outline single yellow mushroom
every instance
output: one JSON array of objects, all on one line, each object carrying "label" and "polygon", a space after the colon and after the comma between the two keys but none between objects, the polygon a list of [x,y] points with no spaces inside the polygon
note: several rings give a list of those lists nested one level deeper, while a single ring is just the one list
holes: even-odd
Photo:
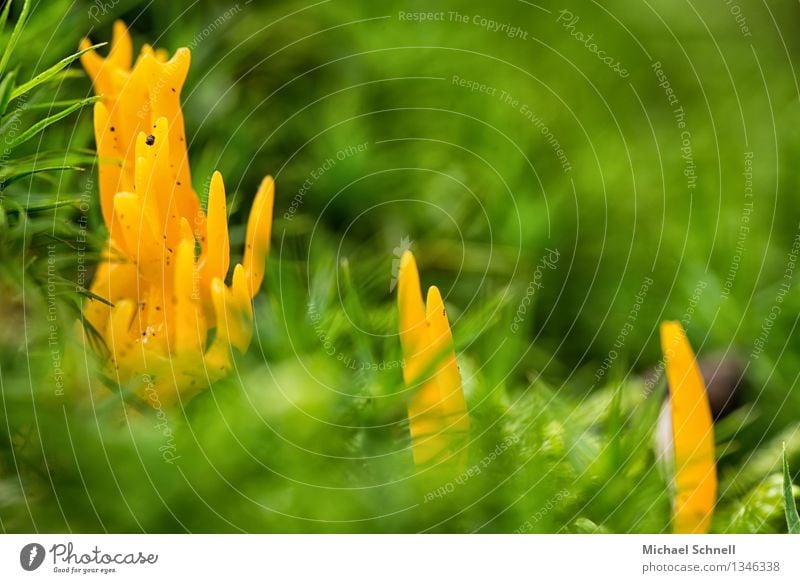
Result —
[{"label": "single yellow mushroom", "polygon": [[672,525],[674,533],[707,533],[710,527],[717,495],[717,481],[714,452],[714,433],[712,416],[704,381],[699,367],[682,325],[676,321],[666,321],[661,324],[660,335],[669,389],[669,403],[672,421],[672,443],[674,455],[674,492]]},{"label": "single yellow mushroom", "polygon": [[437,287],[429,287],[426,305],[423,301],[418,270],[413,254],[406,250],[401,258],[398,281],[399,332],[404,360],[403,374],[406,385],[412,391],[407,404],[414,461],[420,467],[436,462],[454,460],[460,467],[466,462],[469,419],[459,369],[455,357],[450,327],[441,295]]},{"label": "single yellow mushroom", "polygon": [[[227,374],[232,368],[232,348],[245,353],[253,335],[253,315],[251,301],[261,286],[270,241],[274,193],[274,181],[267,175],[258,189],[248,221],[243,261],[234,267],[229,286],[230,250],[225,189],[221,175],[216,171],[210,180],[207,210],[203,210],[192,186],[180,95],[190,64],[190,51],[182,47],[171,58],[145,44],[134,64],[131,38],[123,22],[115,22],[111,50],[105,59],[92,50],[80,58],[101,99],[94,108],[94,125],[99,161],[100,206],[110,236],[90,290],[113,305],[92,300],[84,308],[84,319],[100,334],[109,351],[109,374],[122,384],[137,380],[156,390],[160,401],[171,402],[180,394],[187,396]],[[81,44],[82,49],[92,45],[87,38]]]}]

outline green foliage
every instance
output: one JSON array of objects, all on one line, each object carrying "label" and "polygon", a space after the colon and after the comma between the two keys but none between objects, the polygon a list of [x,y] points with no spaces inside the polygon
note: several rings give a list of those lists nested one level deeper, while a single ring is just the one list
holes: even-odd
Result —
[{"label": "green foliage", "polygon": [[789,534],[800,534],[800,520],[795,499],[795,487],[792,482],[789,470],[789,466],[787,458],[785,445],[782,458],[783,462],[783,478],[784,508]]},{"label": "green foliage", "polygon": [[773,473],[757,485],[738,502],[723,510],[716,520],[718,531],[728,533],[773,533],[783,531],[784,503],[783,475]]},{"label": "green foliage", "polygon": [[[59,209],[66,207],[74,213],[78,205],[78,195],[71,199],[49,189],[38,193],[36,186],[43,184],[53,185],[52,178],[64,171],[83,170],[82,164],[91,164],[94,158],[87,150],[69,148],[68,142],[58,143],[45,131],[56,123],[97,100],[93,97],[60,101],[53,98],[60,86],[74,76],[74,71],[65,69],[86,51],[72,54],[24,82],[19,82],[18,65],[11,69],[15,49],[25,41],[25,33],[31,10],[31,1],[25,0],[9,35],[5,30],[13,2],[5,2],[0,22],[0,30],[5,34],[2,38],[3,52],[0,58],[0,139],[3,145],[2,159],[0,159],[0,212],[4,218],[1,235],[4,239],[3,258],[7,278],[16,279],[9,273],[8,265],[12,260],[28,255],[34,260],[45,241],[75,233],[71,225],[61,225]],[[43,143],[51,147],[52,151],[42,150]],[[22,146],[31,146],[26,151],[21,151]],[[47,219],[53,224],[47,229]],[[31,268],[32,263],[26,263],[26,268]],[[60,178],[59,183],[64,184],[64,178]],[[33,144],[34,138],[38,138],[38,143]]]}]

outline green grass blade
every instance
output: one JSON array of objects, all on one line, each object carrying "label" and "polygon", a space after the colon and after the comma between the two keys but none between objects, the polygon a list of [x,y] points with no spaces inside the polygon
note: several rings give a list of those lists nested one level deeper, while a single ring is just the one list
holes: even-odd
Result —
[{"label": "green grass blade", "polygon": [[11,95],[14,87],[16,75],[16,71],[11,71],[5,76],[0,84],[0,117],[4,116],[7,110],[8,105],[11,99]]},{"label": "green grass blade", "polygon": [[86,105],[97,101],[99,97],[91,97],[80,101],[72,106],[65,109],[58,113],[39,121],[8,144],[6,150],[11,151],[23,143],[30,139],[50,125],[62,119]]},{"label": "green grass blade", "polygon": [[60,100],[56,101],[39,103],[31,104],[26,105],[25,110],[30,111],[48,109],[53,109],[61,107],[67,107],[79,103],[83,99],[71,99],[67,100]]},{"label": "green grass blade", "polygon": [[0,181],[0,191],[5,190],[10,185],[20,180],[40,173],[51,172],[58,172],[68,170],[72,170],[79,171],[83,170],[81,167],[65,165],[58,166],[48,166],[15,174],[12,174]]},{"label": "green grass blade", "polygon": [[24,0],[23,7],[18,20],[3,53],[2,59],[0,59],[0,76],[4,73],[14,47],[16,44],[24,28],[30,9],[30,0]]},{"label": "green grass blade", "polygon": [[10,161],[0,169],[0,182],[11,176],[49,166],[77,166],[94,164],[96,160],[95,154],[77,149],[72,150],[63,150],[58,152],[50,151],[40,151],[33,155],[20,157]]},{"label": "green grass blade", "polygon": [[605,423],[605,437],[606,445],[604,449],[604,455],[609,468],[618,468],[623,458],[623,450],[622,441],[624,433],[624,420],[622,414],[622,385],[613,388],[613,393]]},{"label": "green grass blade", "polygon": [[783,484],[785,511],[789,534],[800,534],[800,516],[794,498],[792,481],[791,481],[785,445],[784,443],[783,452]]},{"label": "green grass blade", "polygon": [[[344,259],[339,263],[341,268],[344,292],[344,301],[348,311],[356,321],[364,323],[368,320],[358,294],[358,289],[353,279],[352,273],[348,259]],[[361,360],[365,362],[371,362],[374,358],[368,343],[364,337],[359,337],[355,339],[356,349]]]},{"label": "green grass blade", "polygon": [[37,86],[50,80],[55,77],[58,73],[87,52],[106,45],[108,43],[99,43],[71,55],[63,59],[43,72],[37,75],[27,82],[17,87],[11,94],[11,100],[15,99],[26,93]]},{"label": "green grass blade", "polygon": [[65,199],[61,200],[48,202],[24,204],[24,206],[26,213],[34,213],[48,211],[64,207],[72,206],[77,207],[80,203],[80,199]]},{"label": "green grass blade", "polygon": [[[94,300],[113,308],[115,304],[103,297],[94,293],[84,286],[81,286],[70,280],[56,276],[56,280],[60,279],[64,283],[75,288],[76,292],[80,295],[89,299]],[[88,325],[89,322],[84,321],[84,325]]]},{"label": "green grass blade", "polygon": [[12,2],[12,0],[8,0],[5,5],[3,9],[2,14],[0,14],[0,35],[4,32],[7,20]]}]

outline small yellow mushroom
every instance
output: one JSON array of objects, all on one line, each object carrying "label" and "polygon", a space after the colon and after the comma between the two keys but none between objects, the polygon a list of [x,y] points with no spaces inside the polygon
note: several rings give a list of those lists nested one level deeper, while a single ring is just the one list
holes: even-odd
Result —
[{"label": "small yellow mushroom", "polygon": [[401,259],[398,280],[399,330],[404,362],[403,374],[406,385],[412,392],[408,402],[408,411],[413,454],[416,465],[423,466],[440,461],[453,460],[463,467],[466,460],[469,419],[459,371],[455,357],[450,326],[439,290],[434,286],[429,288],[426,305],[423,301],[418,270],[413,254],[406,250]]},{"label": "small yellow mushroom", "polygon": [[717,495],[717,481],[714,452],[714,432],[711,411],[703,378],[682,325],[676,321],[666,321],[661,324],[660,331],[662,352],[664,357],[669,388],[669,403],[671,411],[674,460],[674,492],[672,525],[674,533],[707,533],[710,527]]},{"label": "small yellow mushroom", "polygon": [[[210,182],[207,210],[203,211],[191,180],[180,95],[192,58],[188,49],[179,49],[172,58],[145,45],[134,64],[131,38],[123,22],[115,22],[109,57],[103,58],[91,50],[80,58],[102,100],[95,105],[94,123],[99,162],[100,205],[110,236],[90,290],[113,305],[91,300],[84,308],[84,319],[100,334],[110,351],[109,374],[122,384],[146,378],[149,387],[155,387],[161,402],[170,402],[180,394],[189,395],[232,370],[232,348],[245,353],[253,333],[252,299],[261,287],[271,234],[274,182],[269,176],[263,180],[255,198],[248,222],[243,261],[233,269],[230,287],[225,282],[231,266],[225,189],[221,175],[215,171]],[[91,46],[86,38],[80,48]]]}]

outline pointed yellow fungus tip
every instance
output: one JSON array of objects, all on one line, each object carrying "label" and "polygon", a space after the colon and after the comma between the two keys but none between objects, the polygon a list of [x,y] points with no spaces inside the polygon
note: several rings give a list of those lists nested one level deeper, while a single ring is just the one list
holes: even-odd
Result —
[{"label": "pointed yellow fungus tip", "polygon": [[186,217],[181,217],[180,228],[181,240],[184,241],[190,240],[194,241],[194,237],[191,226],[189,222]]},{"label": "pointed yellow fungus tip", "polygon": [[242,263],[248,284],[249,292],[252,298],[258,292],[264,279],[266,261],[270,246],[274,200],[275,185],[271,176],[266,176],[262,181],[253,202],[248,220],[245,244],[245,249]]},{"label": "pointed yellow fungus tip", "polygon": [[[399,268],[398,279],[399,332],[404,355],[412,356],[423,350],[426,344],[425,315],[425,308],[421,292],[419,274],[413,253],[407,250],[402,254]],[[417,373],[413,357],[409,366],[404,370],[407,382]]]},{"label": "pointed yellow fungus tip", "polygon": [[405,250],[401,257],[399,269],[399,279],[403,278],[405,273],[407,278],[410,273],[416,274],[418,280],[418,270],[415,258],[413,254],[410,250]]},{"label": "pointed yellow fungus tip", "polygon": [[414,255],[410,250],[406,250],[402,254],[399,267],[398,278],[398,301],[403,304],[407,298],[412,298],[416,300],[417,295],[421,304],[422,299],[420,285],[420,279],[418,269]]},{"label": "pointed yellow fungus tip", "polygon": [[444,303],[440,292],[437,286],[430,286],[426,297],[427,313],[429,315],[433,312],[438,312],[444,309]]},{"label": "pointed yellow fungus tip", "polygon": [[404,363],[403,374],[407,386],[411,392],[408,402],[408,412],[413,454],[416,465],[423,466],[446,461],[458,470],[466,464],[466,439],[469,428],[469,419],[449,325],[440,292],[436,286],[430,286],[427,296],[427,308],[422,298],[419,275],[414,255],[406,250],[401,257],[398,278],[399,331]]},{"label": "pointed yellow fungus tip", "polygon": [[672,419],[675,474],[673,480],[674,491],[673,508],[673,531],[677,533],[707,533],[710,527],[716,500],[717,484],[714,450],[714,432],[712,416],[704,381],[695,356],[682,325],[676,321],[666,321],[660,325],[660,337],[669,388],[670,407]]},{"label": "pointed yellow fungus tip", "polygon": [[113,24],[112,38],[114,43],[118,42],[125,37],[130,38],[127,26],[123,20],[117,19]]}]

